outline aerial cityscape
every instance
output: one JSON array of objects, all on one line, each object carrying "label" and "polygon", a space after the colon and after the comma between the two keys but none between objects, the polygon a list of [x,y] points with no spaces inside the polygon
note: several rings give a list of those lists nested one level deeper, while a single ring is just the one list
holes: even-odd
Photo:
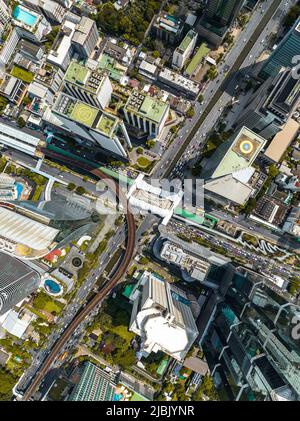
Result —
[{"label": "aerial cityscape", "polygon": [[32,401],[93,401],[110,403],[108,415],[137,415],[146,402],[157,405],[157,415],[196,415],[192,406],[207,402],[242,401],[300,401],[300,0],[0,0],[0,401]]}]

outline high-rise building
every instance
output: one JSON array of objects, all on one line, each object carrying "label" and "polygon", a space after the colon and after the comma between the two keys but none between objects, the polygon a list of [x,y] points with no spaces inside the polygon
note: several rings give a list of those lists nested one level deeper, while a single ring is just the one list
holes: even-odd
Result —
[{"label": "high-rise building", "polygon": [[51,20],[60,23],[63,21],[64,16],[66,12],[66,9],[61,5],[54,1],[50,0],[42,0],[41,3],[41,8],[43,13]]},{"label": "high-rise building", "polygon": [[3,0],[0,0],[0,34],[3,32],[11,18],[11,13],[8,6],[6,4]]},{"label": "high-rise building", "polygon": [[45,17],[38,13],[28,8],[23,5],[17,5],[14,9],[12,15],[13,21],[16,26],[16,29],[20,36],[21,37],[29,40],[35,42],[40,42],[46,35],[50,33],[52,28],[50,24]]},{"label": "high-rise building", "polygon": [[218,23],[222,26],[229,26],[232,22],[237,16],[241,8],[244,1],[242,0],[207,0],[206,11],[205,13],[208,18]]},{"label": "high-rise building", "polygon": [[43,116],[43,118],[47,125],[55,127],[58,130],[74,136],[90,145],[97,144],[107,151],[117,156],[127,157],[126,147],[121,144],[120,133],[122,134],[128,147],[131,148],[131,142],[123,121],[115,115],[105,112],[100,109],[61,92],[59,94],[53,107],[47,109]]},{"label": "high-rise building", "polygon": [[34,270],[22,261],[0,251],[0,265],[1,269],[0,274],[0,315],[5,313],[32,293],[39,287],[40,281],[40,275]]},{"label": "high-rise building", "polygon": [[91,105],[102,109],[103,111],[109,104],[113,90],[112,85],[108,76],[107,73],[89,69],[85,66],[75,61],[71,61],[64,78],[64,91],[70,95]]},{"label": "high-rise building", "polygon": [[50,52],[47,57],[47,61],[52,64],[59,67],[65,72],[71,60],[73,54],[72,41],[73,35],[76,29],[76,22],[66,17],[61,26],[60,31],[57,37],[52,46]]},{"label": "high-rise building", "polygon": [[86,17],[82,17],[80,21],[77,25],[72,39],[72,44],[75,50],[79,54],[84,58],[88,58],[91,54],[95,47],[99,39],[99,35],[96,23],[95,21],[91,19]]},{"label": "high-rise building", "polygon": [[187,61],[189,59],[193,52],[196,45],[197,39],[198,36],[196,32],[192,30],[190,30],[182,41],[180,45],[176,48],[173,54],[172,65],[174,68],[178,69],[182,69]]},{"label": "high-rise building", "polygon": [[170,355],[177,360],[182,361],[198,336],[198,332],[191,306],[191,302],[185,292],[167,282],[156,274],[145,271],[131,294],[130,299],[133,303],[133,307],[129,329],[141,337],[140,356],[146,357],[152,352],[156,353],[160,350]]},{"label": "high-rise building", "polygon": [[174,45],[176,41],[180,38],[183,28],[183,23],[178,19],[173,16],[169,15],[165,12],[161,12],[157,17],[151,29],[152,34],[157,38],[161,40],[166,43]]},{"label": "high-rise building", "polygon": [[207,39],[208,42],[216,46],[220,44],[224,38],[230,26],[234,20],[236,18],[244,3],[244,0],[207,0],[205,11],[204,15],[200,22],[198,29],[199,31],[199,35]]},{"label": "high-rise building", "polygon": [[242,127],[238,134],[229,139],[221,145],[207,162],[202,171],[201,175],[205,180],[205,189],[213,194],[224,197],[230,201],[242,205],[244,205],[255,193],[260,184],[260,173],[253,165],[254,162],[266,143],[266,140],[253,132],[246,127]]},{"label": "high-rise building", "polygon": [[266,79],[270,77],[275,77],[279,72],[282,67],[291,68],[299,62],[293,64],[293,59],[299,50],[300,48],[300,20],[299,18],[293,27],[274,50],[259,74],[260,78]]},{"label": "high-rise building", "polygon": [[296,321],[300,319],[300,307],[288,301],[283,294],[276,293],[274,288],[266,278],[253,272],[240,268],[236,273],[226,295],[217,304],[213,320],[208,329],[202,342],[202,346],[216,386],[222,400],[300,400],[300,354],[299,339],[294,331]]},{"label": "high-rise building", "polygon": [[266,139],[271,140],[282,128],[287,122],[292,113],[297,108],[300,96],[300,80],[293,77],[293,71],[289,68],[282,68],[279,72],[275,79],[270,79],[261,86],[238,120],[235,125],[238,129],[245,126]]},{"label": "high-rise building", "polygon": [[135,90],[134,90],[130,96],[124,108],[124,115],[128,124],[146,133],[151,137],[157,137],[161,132],[168,118],[170,108],[169,104],[159,99]]},{"label": "high-rise building", "polygon": [[88,361],[83,364],[81,368],[81,373],[79,382],[74,388],[69,398],[69,401],[112,401],[117,384],[115,375],[107,372]]}]

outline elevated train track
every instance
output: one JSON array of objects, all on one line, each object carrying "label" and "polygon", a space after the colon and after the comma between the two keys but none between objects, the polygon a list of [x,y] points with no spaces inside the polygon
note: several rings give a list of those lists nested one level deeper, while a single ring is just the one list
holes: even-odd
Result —
[{"label": "elevated train track", "polygon": [[126,210],[127,230],[127,241],[125,253],[117,269],[112,277],[94,297],[75,317],[59,338],[46,358],[21,399],[25,401],[31,398],[38,388],[42,380],[61,351],[63,347],[70,338],[75,330],[85,319],[91,312],[110,292],[114,288],[125,273],[134,254],[136,237],[136,228],[135,221],[128,202],[117,183],[101,171],[97,169],[91,169],[86,165],[81,163],[79,164],[72,160],[54,153],[47,151],[46,153],[56,160],[63,160],[64,164],[69,164],[73,166],[77,166],[91,173],[100,179],[105,181],[109,188],[114,190],[119,201]]}]

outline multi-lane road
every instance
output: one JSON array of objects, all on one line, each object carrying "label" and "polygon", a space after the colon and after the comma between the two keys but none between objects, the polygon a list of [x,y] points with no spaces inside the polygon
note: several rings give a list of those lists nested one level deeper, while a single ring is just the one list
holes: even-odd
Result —
[{"label": "multi-lane road", "polygon": [[165,152],[159,163],[155,168],[152,174],[152,178],[168,178],[176,166],[180,165],[183,156],[187,157],[188,148],[192,152],[194,147],[198,146],[205,141],[206,134],[213,128],[220,115],[222,106],[232,98],[232,94],[227,97],[222,97],[236,84],[235,75],[241,67],[250,67],[255,61],[255,59],[265,48],[261,41],[274,31],[291,5],[295,4],[297,0],[266,0],[263,4],[263,8],[257,7],[252,16],[248,24],[240,34],[234,45],[225,57],[223,63],[218,65],[218,70],[219,74],[217,78],[209,82],[202,93],[204,98],[202,104],[197,102],[195,105],[195,114],[193,118],[187,121],[186,125],[179,130],[177,135],[172,144]]},{"label": "multi-lane road", "polygon": [[110,188],[115,191],[118,198],[126,212],[127,228],[127,242],[125,252],[120,264],[112,277],[87,305],[81,309],[71,322],[63,331],[42,363],[25,392],[23,396],[23,400],[29,400],[50,368],[65,344],[70,338],[74,332],[89,315],[101,302],[119,281],[125,273],[129,265],[134,254],[136,242],[136,226],[134,217],[126,198],[123,194],[120,188],[113,180],[108,178],[104,173],[96,169],[96,170],[89,171],[100,179],[105,179],[105,181]]},{"label": "multi-lane road", "polygon": [[[285,10],[296,1],[269,0],[264,2],[264,14],[261,8],[257,8],[248,24],[223,62],[219,67],[219,76],[209,83],[203,94],[204,98],[203,104],[195,103],[195,116],[179,132],[171,147],[164,154],[159,165],[154,170],[153,177],[159,178],[169,176],[183,156],[187,148],[193,147],[205,139],[205,135],[214,125],[220,114],[218,103],[225,93],[228,82],[235,83],[234,78],[230,79],[242,65],[249,66],[262,49],[261,37],[265,37],[274,30],[274,25],[279,23],[283,12],[276,13],[277,9]],[[111,246],[99,261],[97,269],[89,275],[86,281],[78,293],[75,301],[70,304],[70,313],[66,315],[61,324],[66,322],[61,332],[54,332],[50,340],[47,348],[36,361],[36,368],[33,364],[34,377],[24,394],[23,399],[26,400],[30,398],[53,363],[63,347],[72,335],[74,331],[111,290],[126,271],[134,252],[136,237],[136,230],[133,216],[129,210],[127,214],[128,234],[128,240],[126,250],[122,261],[117,271],[113,277],[88,305],[76,314],[81,302],[102,272],[104,259],[111,247],[115,247],[116,241],[122,242],[125,238],[124,230],[118,229],[115,235],[110,241]],[[151,216],[147,216],[139,230],[139,236],[152,226]],[[21,381],[25,385],[33,372],[29,371]],[[121,201],[126,200],[118,188]],[[53,169],[53,175],[58,176],[57,170]],[[98,177],[103,175],[94,172]],[[226,78],[225,69],[228,73]],[[225,78],[225,82],[220,83]],[[69,176],[67,182],[70,182]]]}]

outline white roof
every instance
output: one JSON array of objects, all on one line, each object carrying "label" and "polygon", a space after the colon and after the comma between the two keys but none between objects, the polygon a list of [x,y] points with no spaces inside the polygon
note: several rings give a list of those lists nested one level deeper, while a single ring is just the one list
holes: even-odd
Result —
[{"label": "white roof", "polygon": [[243,205],[248,201],[253,191],[253,190],[249,185],[245,184],[232,176],[231,174],[225,176],[210,180],[204,185],[205,189],[221,196],[229,200],[238,204]]},{"label": "white roof", "polygon": [[7,313],[7,316],[4,321],[2,325],[2,327],[6,330],[11,334],[19,338],[21,338],[30,324],[31,320],[27,320],[21,319],[18,318],[18,313],[12,310]]},{"label": "white roof", "polygon": [[48,90],[48,88],[42,84],[35,81],[34,81],[29,85],[28,89],[28,93],[39,98],[45,98],[47,94]]},{"label": "white roof", "polygon": [[9,240],[25,245],[35,250],[44,250],[48,248],[56,236],[60,232],[58,230],[30,219],[7,209],[0,207],[0,236],[7,238]]},{"label": "white roof", "polygon": [[152,74],[154,74],[156,72],[157,68],[158,67],[154,65],[149,63],[144,60],[143,60],[140,65],[140,70],[143,70]]},{"label": "white roof", "polygon": [[72,38],[76,28],[76,23],[70,22],[71,21],[67,21],[63,24],[63,28],[67,30],[68,28],[69,32],[69,33],[64,35],[58,47],[55,51],[51,50],[49,55],[48,56],[48,60],[55,64],[62,65],[64,62],[68,54],[70,54],[70,50],[71,46]]}]

